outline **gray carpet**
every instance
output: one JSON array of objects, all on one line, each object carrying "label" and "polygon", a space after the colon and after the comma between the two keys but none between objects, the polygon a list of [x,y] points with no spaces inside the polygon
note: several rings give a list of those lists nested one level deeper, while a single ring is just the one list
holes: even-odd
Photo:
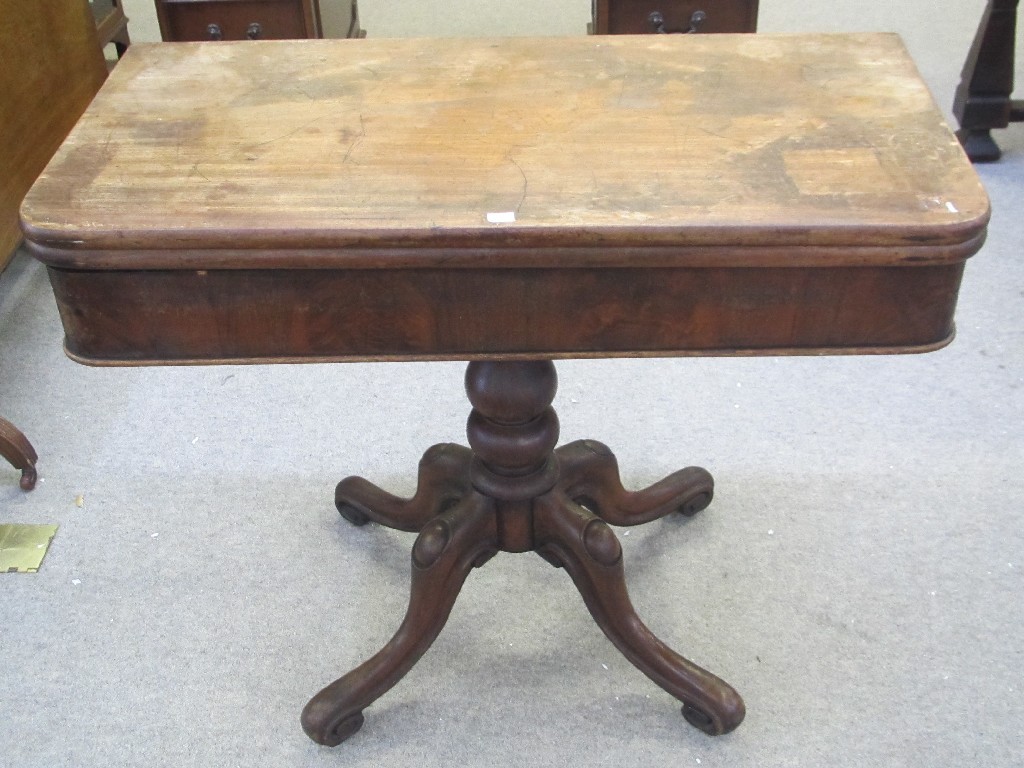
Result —
[{"label": "gray carpet", "polygon": [[[640,486],[689,463],[706,465],[718,481],[714,505],[691,520],[669,519],[631,530],[623,539],[630,592],[641,616],[668,644],[735,684],[747,702],[748,718],[735,733],[713,740],[684,724],[675,702],[628,664],[595,627],[568,577],[532,555],[502,555],[471,576],[443,634],[406,679],[368,710],[364,729],[335,751],[312,744],[298,727],[298,712],[313,692],[377,651],[396,628],[406,607],[410,535],[374,527],[351,528],[332,509],[333,486],[344,475],[357,472],[400,492],[410,492],[418,456],[433,442],[463,440],[462,364],[377,364],[108,370],[80,367],[62,356],[60,325],[43,269],[22,254],[0,278],[0,413],[21,427],[40,453],[40,483],[31,494],[17,489],[18,472],[0,464],[0,522],[58,523],[61,527],[38,575],[0,575],[0,766],[547,766],[1015,766],[1024,742],[1024,541],[1020,468],[1024,452],[1024,216],[1024,130],[1017,126],[996,135],[1007,156],[979,170],[995,207],[988,244],[968,265],[958,312],[959,337],[945,350],[924,356],[583,361],[560,364],[562,439],[598,438],[616,449],[627,484]],[[945,109],[976,18],[955,48],[911,48]],[[937,16],[907,31],[919,41],[952,23]]]}]

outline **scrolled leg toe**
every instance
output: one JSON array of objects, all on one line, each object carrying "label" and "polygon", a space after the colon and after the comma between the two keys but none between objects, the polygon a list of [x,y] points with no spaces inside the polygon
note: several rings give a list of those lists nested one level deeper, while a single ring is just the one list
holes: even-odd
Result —
[{"label": "scrolled leg toe", "polygon": [[692,517],[709,506],[714,497],[714,482],[711,474],[701,467],[689,467],[676,473],[679,490],[678,512],[687,517]]},{"label": "scrolled leg toe", "polygon": [[310,701],[303,710],[300,720],[301,725],[305,733],[316,743],[332,747],[337,746],[352,736],[363,726],[364,718],[361,711],[338,713],[335,708],[326,701],[317,697]]},{"label": "scrolled leg toe", "polygon": [[703,707],[685,700],[681,711],[684,718],[690,725],[710,735],[717,736],[731,732],[741,724],[745,716],[745,705],[736,691],[723,683],[710,692],[710,696],[704,703]]},{"label": "scrolled leg toe", "polygon": [[23,469],[19,484],[21,489],[25,491],[33,490],[37,481],[37,469],[33,466]]}]

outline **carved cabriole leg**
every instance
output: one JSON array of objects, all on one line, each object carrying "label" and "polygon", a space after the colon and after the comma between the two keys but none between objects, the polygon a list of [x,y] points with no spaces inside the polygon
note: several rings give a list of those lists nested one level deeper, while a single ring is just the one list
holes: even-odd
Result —
[{"label": "carved cabriole leg", "polygon": [[0,454],[16,469],[21,470],[20,487],[26,491],[32,490],[36,484],[37,472],[35,465],[38,457],[34,449],[22,432],[7,420],[0,418]]},{"label": "carved cabriole leg", "polygon": [[552,453],[558,437],[558,420],[550,406],[557,384],[553,363],[540,361],[527,363],[471,363],[466,374],[466,389],[474,408],[467,431],[475,456],[472,478],[478,491],[497,499],[499,545],[509,551],[536,550],[550,562],[563,566],[574,580],[594,618],[618,649],[645,674],[684,703],[683,714],[691,724],[713,735],[729,732],[740,724],[745,712],[741,697],[723,681],[675,653],[651,633],[638,618],[625,589],[621,547],[606,521],[570,500],[567,491],[577,492],[611,520],[633,525],[680,509],[692,514],[710,503],[714,483],[706,471],[695,468],[683,470],[640,492],[628,493],[621,486],[615,458],[605,445],[583,440]]},{"label": "carved cabriole leg", "polygon": [[614,455],[602,443],[581,440],[556,450],[559,422],[551,406],[558,384],[552,361],[479,361],[468,364],[465,387],[472,407],[466,430],[471,449],[449,444],[433,446],[421,459],[417,491],[411,499],[398,498],[355,476],[338,483],[335,501],[342,516],[359,526],[371,520],[389,527],[420,532],[413,549],[411,594],[407,614],[396,635],[381,652],[316,695],[302,712],[302,726],[316,742],[334,746],[355,733],[363,723],[362,710],[398,683],[439,634],[469,571],[500,551],[517,552],[534,551],[571,575],[596,621],[620,651],[655,682],[684,703],[683,714],[690,723],[711,734],[728,733],[743,720],[743,701],[729,685],[669,649],[642,624],[629,600],[624,581],[621,548],[608,524],[635,525],[678,511],[690,515],[709,505],[714,483],[706,470],[690,467],[638,492],[623,489]]},{"label": "carved cabriole leg", "polygon": [[683,714],[692,725],[712,735],[727,733],[737,727],[743,720],[746,708],[737,692],[722,680],[677,654],[650,632],[637,615],[625,587],[621,547],[609,525],[556,490],[537,500],[535,506],[535,521],[538,550],[545,559],[562,565],[573,579],[594,619],[617,648],[640,670],[666,691],[684,703]]},{"label": "carved cabriole leg", "polygon": [[606,445],[592,440],[580,440],[561,447],[556,451],[560,466],[559,486],[569,498],[586,507],[600,518],[613,525],[626,526],[642,524],[676,512],[690,516],[706,508],[712,500],[714,483],[711,474],[702,468],[690,467],[678,471],[647,488],[636,492],[628,492],[622,487],[616,457]]},{"label": "carved cabriole leg", "polygon": [[412,550],[412,584],[407,615],[392,640],[375,656],[319,692],[304,708],[301,718],[302,727],[313,741],[334,747],[356,732],[363,723],[362,710],[394,686],[412,667],[430,646],[444,626],[464,581],[473,567],[482,564],[497,551],[493,501],[472,493],[461,502],[438,516],[424,527],[417,538]]},{"label": "carved cabriole leg", "polygon": [[472,454],[467,448],[454,444],[438,444],[427,450],[420,461],[417,491],[411,499],[403,499],[386,492],[360,477],[347,477],[336,486],[335,504],[342,516],[355,525],[363,525],[372,520],[387,527],[417,533],[427,522],[466,495],[470,488],[469,471]]}]

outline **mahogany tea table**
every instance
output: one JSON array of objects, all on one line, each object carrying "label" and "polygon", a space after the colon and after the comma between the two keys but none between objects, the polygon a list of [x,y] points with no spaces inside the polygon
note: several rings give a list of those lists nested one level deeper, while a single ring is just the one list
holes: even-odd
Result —
[{"label": "mahogany tea table", "polygon": [[371,360],[467,360],[468,446],[436,445],[425,452],[414,497],[400,499],[355,476],[338,483],[335,502],[344,519],[415,532],[409,610],[393,639],[379,653],[314,696],[300,718],[311,739],[335,746],[360,728],[364,709],[398,682],[437,637],[468,574],[498,552],[534,551],[571,576],[597,623],[626,657],[682,704],[687,721],[713,735],[733,730],[745,714],[736,690],[665,646],[638,619],[625,589],[622,550],[611,528],[701,511],[712,500],[713,480],[704,469],[686,468],[639,492],[624,491],[613,454],[599,442],[581,441],[558,447],[554,359],[577,357],[908,352],[934,350],[952,339],[954,307],[965,262],[983,243],[990,208],[977,178],[895,35],[584,37],[573,39],[309,41],[133,45],[23,203],[22,223],[31,253],[47,264],[72,359],[114,365]]}]

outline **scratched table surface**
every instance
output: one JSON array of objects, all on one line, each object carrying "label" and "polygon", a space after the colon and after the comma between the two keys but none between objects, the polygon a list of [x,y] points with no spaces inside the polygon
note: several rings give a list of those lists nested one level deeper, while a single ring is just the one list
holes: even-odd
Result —
[{"label": "scratched table surface", "polygon": [[[27,237],[50,264],[111,270],[130,258],[132,267],[211,267],[211,252],[234,253],[230,266],[258,265],[268,254],[314,248],[319,266],[385,258],[434,266],[472,257],[473,249],[572,246],[577,259],[614,259],[614,245],[688,247],[757,245],[767,261],[786,263],[785,246],[804,246],[794,257],[814,260],[816,247],[889,246],[878,258],[896,263],[921,253],[938,260],[950,248],[959,259],[977,249],[988,214],[988,200],[897,36],[884,34],[796,36],[745,35],[416,40],[345,40],[133,45],[27,198],[21,212]],[[855,250],[843,250],[848,261],[862,258]]]}]

